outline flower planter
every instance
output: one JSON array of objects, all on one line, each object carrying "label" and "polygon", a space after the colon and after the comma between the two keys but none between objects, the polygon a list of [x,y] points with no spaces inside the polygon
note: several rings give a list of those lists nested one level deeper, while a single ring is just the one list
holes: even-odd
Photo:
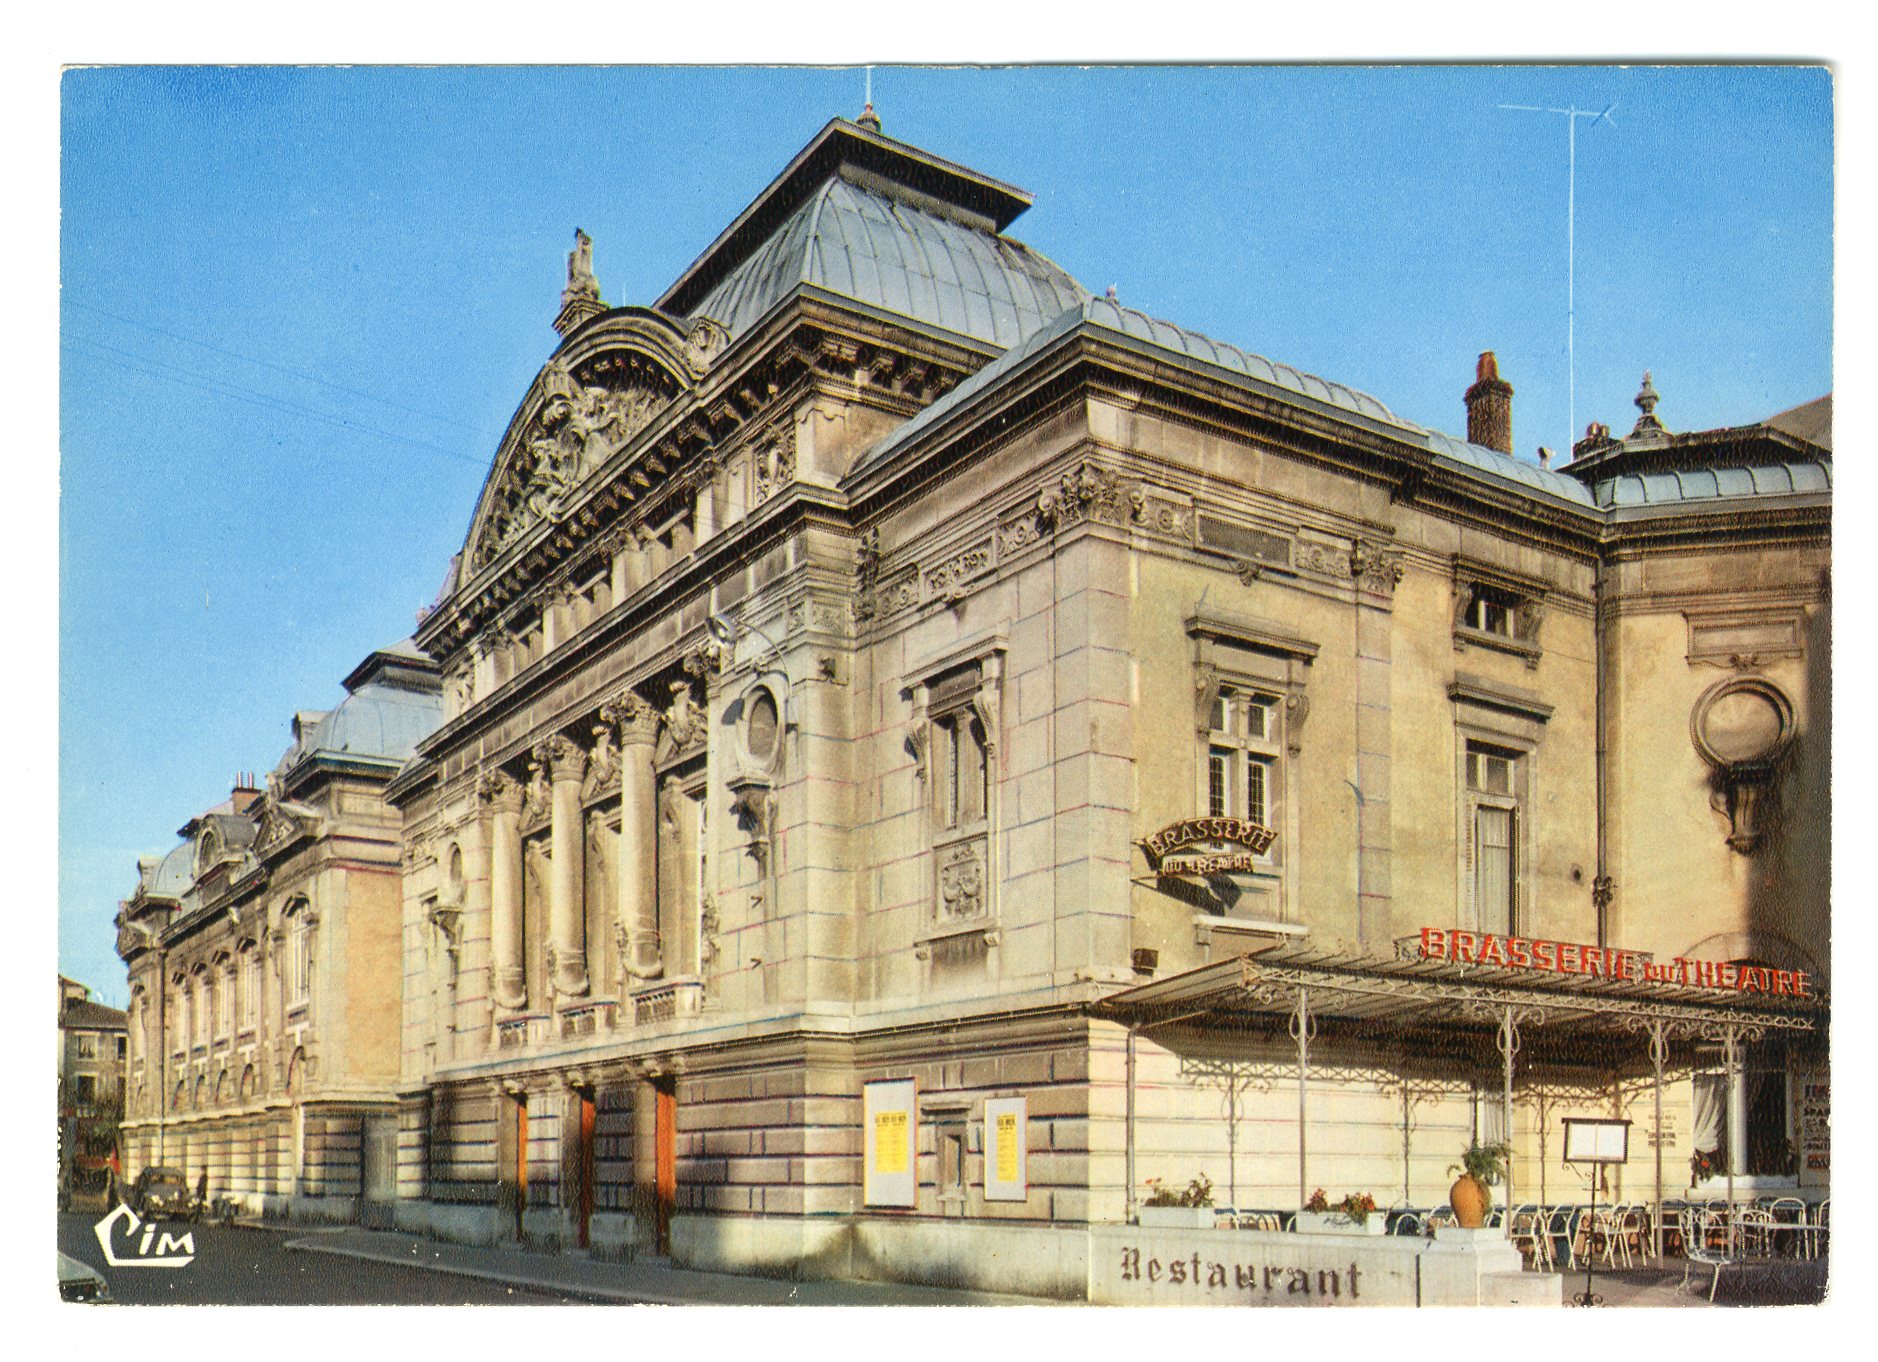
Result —
[{"label": "flower planter", "polygon": [[1171,1206],[1151,1206],[1143,1205],[1138,1208],[1138,1223],[1144,1227],[1191,1228],[1211,1228],[1215,1225],[1216,1213],[1213,1207]]},{"label": "flower planter", "polygon": [[1379,1237],[1385,1234],[1387,1213],[1379,1209],[1369,1213],[1361,1224],[1340,1212],[1321,1212],[1301,1211],[1296,1215],[1295,1232],[1309,1234],[1353,1234]]}]

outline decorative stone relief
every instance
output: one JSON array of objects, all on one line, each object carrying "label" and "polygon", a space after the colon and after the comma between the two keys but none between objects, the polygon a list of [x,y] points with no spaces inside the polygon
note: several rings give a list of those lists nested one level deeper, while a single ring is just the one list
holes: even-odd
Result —
[{"label": "decorative stone relief", "polygon": [[670,750],[674,752],[688,748],[703,740],[707,722],[707,712],[694,696],[692,683],[685,681],[673,681],[668,683],[670,699],[662,717],[663,731]]},{"label": "decorative stone relief", "polygon": [[1349,575],[1356,580],[1360,588],[1373,594],[1392,596],[1405,573],[1400,550],[1387,549],[1359,538],[1354,541],[1348,562]]},{"label": "decorative stone relief", "polygon": [[760,504],[794,480],[796,469],[796,440],[794,420],[786,419],[760,437],[752,450],[753,490],[752,505]]},{"label": "decorative stone relief", "polygon": [[545,822],[549,817],[551,802],[551,783],[547,763],[539,746],[531,755],[528,782],[524,788],[521,822],[526,827]]},{"label": "decorative stone relief", "polygon": [[599,722],[592,727],[593,745],[588,759],[586,775],[581,792],[583,802],[590,801],[619,787],[619,755],[615,740],[616,724],[608,720],[604,708]]},{"label": "decorative stone relief", "polygon": [[881,563],[880,537],[877,529],[870,529],[862,534],[857,542],[856,553],[856,578],[855,615],[858,620],[872,619],[877,609],[876,593]]},{"label": "decorative stone relief", "polygon": [[597,356],[583,366],[584,378],[573,373],[558,359],[549,362],[539,381],[542,396],[539,407],[514,444],[498,478],[491,512],[471,560],[478,569],[537,522],[558,515],[568,494],[582,478],[651,423],[677,392],[676,381],[636,353]]},{"label": "decorative stone relief", "polygon": [[924,574],[925,597],[955,603],[967,595],[967,583],[991,571],[994,561],[992,546],[987,542],[965,550]]},{"label": "decorative stone relief", "polygon": [[939,852],[937,916],[942,924],[971,920],[983,916],[985,911],[985,839],[981,837],[948,845]]}]

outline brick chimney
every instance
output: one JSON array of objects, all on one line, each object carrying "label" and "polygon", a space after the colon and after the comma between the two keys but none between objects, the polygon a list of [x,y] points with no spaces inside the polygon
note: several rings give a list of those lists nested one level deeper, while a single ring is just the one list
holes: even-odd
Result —
[{"label": "brick chimney", "polygon": [[238,772],[233,783],[232,796],[233,809],[236,814],[246,814],[259,799],[262,792],[257,783],[254,774],[250,772]]},{"label": "brick chimney", "polygon": [[1476,382],[1466,390],[1464,397],[1467,413],[1467,438],[1469,442],[1491,448],[1510,455],[1513,450],[1511,420],[1512,386],[1500,378],[1494,353],[1488,350],[1478,357]]}]

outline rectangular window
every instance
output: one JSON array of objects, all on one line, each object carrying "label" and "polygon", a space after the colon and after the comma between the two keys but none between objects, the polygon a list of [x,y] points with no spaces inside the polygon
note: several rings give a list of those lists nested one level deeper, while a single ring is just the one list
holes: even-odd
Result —
[{"label": "rectangular window", "polygon": [[987,806],[987,753],[983,724],[968,708],[938,719],[934,726],[934,735],[940,750],[936,753],[940,775],[936,813],[938,826],[947,831],[983,823]]},{"label": "rectangular window", "polygon": [[241,987],[240,1014],[242,1030],[253,1030],[258,1023],[262,982],[261,965],[258,951],[250,949],[244,953],[241,969]]},{"label": "rectangular window", "polygon": [[80,1033],[76,1039],[76,1056],[81,1059],[95,1059],[97,1053],[95,1036],[89,1033]]},{"label": "rectangular window", "polygon": [[1518,841],[1521,814],[1519,754],[1470,741],[1465,749],[1469,847],[1475,927],[1484,932],[1509,935],[1518,931],[1519,876]]},{"label": "rectangular window", "polygon": [[79,1075],[76,1082],[77,1092],[77,1101],[82,1105],[89,1105],[96,1100],[96,1079],[90,1075]]},{"label": "rectangular window", "polygon": [[1464,620],[1469,627],[1485,632],[1510,637],[1514,632],[1514,610],[1517,600],[1510,594],[1490,587],[1475,585]]},{"label": "rectangular window", "polygon": [[127,1052],[127,1037],[123,1036],[119,1036],[116,1040],[116,1055],[119,1060],[125,1059]]},{"label": "rectangular window", "polygon": [[1282,711],[1275,696],[1223,686],[1212,706],[1212,731],[1206,736],[1206,814],[1213,817],[1240,817],[1270,828],[1279,814],[1277,804],[1282,749],[1278,731]]}]

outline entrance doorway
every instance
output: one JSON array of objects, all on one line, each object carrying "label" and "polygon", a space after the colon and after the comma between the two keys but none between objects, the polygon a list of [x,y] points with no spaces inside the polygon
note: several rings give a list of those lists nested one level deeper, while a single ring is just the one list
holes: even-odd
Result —
[{"label": "entrance doorway", "polygon": [[361,1158],[361,1185],[360,1224],[367,1228],[388,1228],[393,1224],[396,1193],[396,1172],[397,1118],[392,1115],[369,1115],[363,1118]]},{"label": "entrance doorway", "polygon": [[656,1253],[662,1256],[670,1254],[670,1227],[675,1204],[676,1180],[675,1153],[676,1083],[674,1078],[668,1076],[655,1080],[655,1225]]},{"label": "entrance doorway", "polygon": [[577,1247],[584,1249],[590,1248],[590,1234],[595,1201],[595,1100],[591,1090],[576,1090],[575,1095],[576,1141],[571,1171],[574,1182],[575,1235]]}]

